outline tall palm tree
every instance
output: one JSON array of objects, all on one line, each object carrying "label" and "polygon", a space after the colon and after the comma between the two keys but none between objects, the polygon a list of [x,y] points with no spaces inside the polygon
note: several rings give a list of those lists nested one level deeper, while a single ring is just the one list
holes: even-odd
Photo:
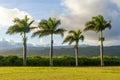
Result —
[{"label": "tall palm tree", "polygon": [[77,31],[71,30],[69,32],[70,35],[66,36],[66,37],[63,42],[64,43],[70,42],[69,43],[70,46],[74,41],[76,43],[74,47],[75,49],[75,56],[76,66],[78,66],[78,47],[80,39],[82,42],[84,40],[84,36],[82,34],[81,30],[79,28]]},{"label": "tall palm tree", "polygon": [[26,63],[26,59],[27,51],[27,47],[26,42],[27,44],[27,38],[26,33],[29,33],[30,32],[32,28],[30,27],[31,25],[34,21],[35,20],[30,21],[28,17],[26,16],[22,19],[16,18],[13,20],[14,24],[15,25],[11,25],[8,29],[6,33],[7,34],[11,34],[9,35],[16,34],[20,34],[22,36],[23,42],[23,64],[25,67]]},{"label": "tall palm tree", "polygon": [[51,41],[50,52],[49,57],[50,55],[50,66],[53,66],[53,34],[61,34],[61,36],[63,36],[65,29],[61,28],[59,28],[57,27],[61,24],[60,20],[58,20],[55,18],[49,18],[48,20],[44,20],[46,19],[41,20],[37,28],[39,29],[37,31],[33,33],[32,37],[38,36],[41,37],[51,35]]},{"label": "tall palm tree", "polygon": [[111,21],[106,21],[102,15],[97,15],[99,16],[92,17],[92,20],[87,22],[85,25],[86,26],[84,30],[84,31],[88,31],[91,30],[96,32],[100,32],[99,41],[101,41],[100,50],[101,62],[101,66],[104,66],[103,53],[103,42],[105,39],[103,36],[103,30],[105,30],[107,28],[111,29],[111,23],[110,25]]}]

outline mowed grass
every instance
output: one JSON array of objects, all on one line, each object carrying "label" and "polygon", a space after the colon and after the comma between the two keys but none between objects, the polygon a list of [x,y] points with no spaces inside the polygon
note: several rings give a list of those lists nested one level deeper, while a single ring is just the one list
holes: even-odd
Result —
[{"label": "mowed grass", "polygon": [[0,67],[0,80],[120,80],[120,67]]}]

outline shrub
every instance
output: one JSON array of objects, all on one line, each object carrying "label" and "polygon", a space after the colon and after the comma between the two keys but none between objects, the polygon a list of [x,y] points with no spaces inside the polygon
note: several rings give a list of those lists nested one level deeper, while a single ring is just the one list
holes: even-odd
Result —
[{"label": "shrub", "polygon": [[30,56],[32,57],[28,57],[27,60],[27,65],[30,66],[48,66],[49,64],[49,59],[46,57],[34,56]]},{"label": "shrub", "polygon": [[4,65],[9,66],[18,66],[22,65],[22,59],[17,57],[18,56],[13,56],[11,55],[4,58]]},{"label": "shrub", "polygon": [[4,57],[2,56],[0,56],[0,66],[3,66],[4,64]]},{"label": "shrub", "polygon": [[[21,57],[13,56],[0,56],[0,66],[22,66],[23,59]],[[49,57],[33,56],[29,56],[31,57],[27,57],[27,66],[49,66]],[[57,56],[59,57],[54,57],[53,62],[54,62],[54,66],[75,66],[75,58],[72,56]],[[79,66],[100,66],[100,57],[94,56],[95,57],[91,57],[79,56],[78,59]],[[120,59],[119,57],[115,57],[105,56],[104,58],[105,66],[120,66]]]}]

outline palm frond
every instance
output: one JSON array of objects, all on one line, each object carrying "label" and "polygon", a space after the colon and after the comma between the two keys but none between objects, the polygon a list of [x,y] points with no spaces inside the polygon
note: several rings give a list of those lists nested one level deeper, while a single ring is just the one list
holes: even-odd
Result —
[{"label": "palm frond", "polygon": [[72,34],[77,35],[77,34],[74,30],[70,30],[69,33],[70,34]]},{"label": "palm frond", "polygon": [[40,28],[38,27],[31,26],[30,28],[31,30],[38,29]]},{"label": "palm frond", "polygon": [[14,18],[13,22],[16,23],[22,21],[18,18]]},{"label": "palm frond", "polygon": [[74,40],[73,36],[72,35],[68,35],[64,40],[62,44],[69,42],[71,42],[68,44],[71,44]]},{"label": "palm frond", "polygon": [[7,31],[6,34],[17,34],[17,33],[21,34],[30,32],[30,28],[31,30],[30,25],[35,21],[30,21],[32,22],[28,23],[29,19],[26,15],[24,18],[24,19],[15,18],[13,22],[14,22],[14,25],[10,26]]},{"label": "palm frond", "polygon": [[47,22],[47,26],[48,25],[50,30],[53,30],[54,23],[53,22],[53,18],[50,17]]},{"label": "palm frond", "polygon": [[12,25],[14,26],[10,26],[7,31],[6,34],[11,34],[9,35],[15,34],[23,32],[22,31],[20,27],[17,26],[19,25]]},{"label": "palm frond", "polygon": [[39,36],[40,37],[47,36],[52,33],[48,30],[39,30],[35,32],[32,34],[32,37]]},{"label": "palm frond", "polygon": [[79,38],[79,40],[84,41],[84,36],[82,34]]},{"label": "palm frond", "polygon": [[69,45],[70,45],[76,40],[72,39],[69,41]]},{"label": "palm frond", "polygon": [[93,31],[98,32],[107,28],[111,29],[111,25],[110,22],[111,24],[110,20],[109,22],[106,21],[102,15],[97,15],[99,16],[92,17],[91,21],[88,21],[85,25],[85,27],[84,31],[92,30]]},{"label": "palm frond", "polygon": [[62,23],[60,22],[62,21],[58,20],[55,22],[54,23],[53,29],[57,29],[57,27]]},{"label": "palm frond", "polygon": [[66,30],[62,28],[60,28],[56,30],[55,29],[54,34],[61,34],[62,38],[64,35],[64,33]]},{"label": "palm frond", "polygon": [[31,37],[34,37],[39,35],[40,33],[39,29],[38,31],[34,32]]},{"label": "palm frond", "polygon": [[93,30],[94,30],[94,27],[95,25],[93,21],[88,21],[85,25],[84,31]]},{"label": "palm frond", "polygon": [[51,34],[61,34],[63,37],[63,31],[64,33],[65,29],[59,28],[56,27],[60,24],[60,21],[55,18],[49,18],[48,20],[42,19],[39,23],[38,27],[40,31],[40,34],[38,35],[39,37],[44,36]]},{"label": "palm frond", "polygon": [[111,23],[111,21],[108,21],[105,25],[104,29],[108,28],[111,29],[112,28]]},{"label": "palm frond", "polygon": [[29,20],[28,16],[26,14],[23,20],[26,22],[30,21]]},{"label": "palm frond", "polygon": [[80,29],[77,30],[78,35],[82,35],[80,34],[82,33]]},{"label": "palm frond", "polygon": [[40,21],[38,27],[41,29],[49,29],[50,28],[48,24],[47,25],[47,20],[44,20],[44,19]]},{"label": "palm frond", "polygon": [[28,27],[32,26],[30,25],[33,24],[34,20],[31,21],[31,22],[27,24],[27,28]]},{"label": "palm frond", "polygon": [[82,33],[80,29],[76,30],[78,31],[71,30],[69,31],[70,35],[66,36],[66,37],[63,42],[64,43],[69,42],[69,46],[70,45],[74,42],[76,42],[76,44],[78,44],[80,39],[81,40],[83,41],[84,40],[84,36],[80,34],[82,34]]}]

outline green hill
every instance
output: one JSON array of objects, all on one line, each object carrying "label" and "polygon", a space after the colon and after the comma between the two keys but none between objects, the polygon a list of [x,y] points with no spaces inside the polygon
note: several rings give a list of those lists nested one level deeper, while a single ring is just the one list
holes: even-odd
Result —
[{"label": "green hill", "polygon": [[[88,46],[86,47],[79,47],[79,56],[99,56],[99,46]],[[30,56],[34,55],[43,56],[48,56],[49,54],[49,48],[48,47],[44,48],[42,48],[42,49],[38,47],[36,48],[32,47],[29,47],[28,50],[28,54],[26,55]],[[74,56],[74,49],[69,47],[62,47],[64,48],[60,47],[56,47],[58,48],[54,48],[54,56],[59,56],[63,55],[68,56],[66,55],[73,56]],[[107,56],[120,56],[120,46],[112,46],[108,47],[104,47],[104,55]],[[0,50],[0,55],[15,55],[22,56],[22,48],[18,48],[16,49],[12,49],[6,50],[8,49]]]}]

